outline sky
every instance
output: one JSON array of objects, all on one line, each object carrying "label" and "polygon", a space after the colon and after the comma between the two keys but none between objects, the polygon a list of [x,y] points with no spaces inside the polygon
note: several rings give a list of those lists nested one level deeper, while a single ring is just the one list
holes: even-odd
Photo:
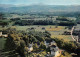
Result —
[{"label": "sky", "polygon": [[22,4],[27,5],[40,4],[53,5],[80,5],[80,0],[0,0],[0,4],[11,4],[18,5]]}]

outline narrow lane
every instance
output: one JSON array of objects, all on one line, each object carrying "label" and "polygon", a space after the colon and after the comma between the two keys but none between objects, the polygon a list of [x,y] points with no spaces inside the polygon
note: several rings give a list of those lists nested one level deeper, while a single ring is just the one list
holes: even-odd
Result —
[{"label": "narrow lane", "polygon": [[72,32],[73,34],[74,28],[76,26],[73,26],[71,30],[71,36],[74,42],[75,40],[76,42],[75,37],[74,39]]}]

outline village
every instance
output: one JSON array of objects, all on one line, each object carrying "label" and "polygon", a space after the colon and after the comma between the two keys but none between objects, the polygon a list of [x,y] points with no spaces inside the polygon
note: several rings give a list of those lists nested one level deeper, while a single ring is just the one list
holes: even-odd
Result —
[{"label": "village", "polygon": [[[46,53],[45,57],[57,57],[61,56],[61,55],[64,50],[59,49],[59,47],[58,47],[56,42],[54,40],[50,39],[51,40],[47,39],[43,42],[47,50],[49,48],[50,51]],[[24,47],[27,48],[24,52],[27,54],[27,53],[28,52],[28,54],[32,54],[31,53],[36,54],[31,56],[37,57],[35,56],[43,56],[39,54],[45,51],[44,50],[44,49],[38,52],[39,53],[34,53],[34,49],[33,45],[34,47],[36,43],[37,45],[37,49],[41,49],[40,48],[41,43],[39,42],[31,42],[33,43],[28,43],[28,47]],[[6,31],[0,31],[0,37],[2,37],[6,38],[10,37],[9,35],[9,33],[3,33]],[[16,44],[18,44],[18,40],[17,42],[16,40],[18,37],[15,39],[14,36],[10,38],[13,38],[14,39]],[[32,26],[31,30],[29,27],[28,32],[30,31],[33,31],[34,29]],[[45,29],[43,26],[42,29],[42,30],[46,30]],[[71,34],[66,32],[65,32],[67,34]],[[16,29],[11,30],[14,31]],[[73,33],[75,31],[74,29]],[[19,54],[18,56],[20,56]],[[43,31],[43,32],[44,32],[45,31]],[[17,36],[15,36],[15,37],[16,37]],[[20,37],[21,37],[21,36],[20,35]],[[28,50],[28,51],[27,51],[27,50]]]},{"label": "village", "polygon": [[79,18],[80,19],[79,15],[75,16],[69,16],[62,14],[64,15],[56,15],[49,13],[41,14],[43,13],[17,13],[13,12],[15,13],[0,13],[0,56],[3,57],[80,57],[80,22]]},{"label": "village", "polygon": [[[44,56],[49,57],[55,57],[60,56],[60,51],[55,41],[47,39],[47,40],[44,41],[44,46],[45,44],[46,48],[50,48],[50,52],[47,52],[47,55]],[[41,42],[35,42],[33,43],[34,42],[30,43],[32,44],[28,43],[29,47],[28,45],[28,53],[31,53],[32,52],[34,48],[33,49],[34,44],[37,44],[38,48],[36,49],[39,49],[41,44],[39,43]],[[0,31],[0,37],[8,38],[8,34],[6,33],[2,33],[5,31]],[[40,52],[40,53],[44,51],[44,50],[38,52],[39,53]],[[36,56],[38,55],[34,55],[32,56]],[[27,52],[26,50],[25,52]],[[16,42],[16,41],[15,40],[15,42]],[[37,54],[37,53],[36,53],[36,54]]]}]

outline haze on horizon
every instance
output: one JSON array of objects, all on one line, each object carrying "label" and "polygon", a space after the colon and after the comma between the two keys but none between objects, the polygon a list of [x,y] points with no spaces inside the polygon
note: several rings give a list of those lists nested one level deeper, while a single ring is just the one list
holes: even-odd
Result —
[{"label": "haze on horizon", "polygon": [[30,5],[37,4],[44,5],[42,4],[49,5],[80,5],[80,0],[0,0],[0,4],[7,4],[20,5],[20,4],[25,5]]}]

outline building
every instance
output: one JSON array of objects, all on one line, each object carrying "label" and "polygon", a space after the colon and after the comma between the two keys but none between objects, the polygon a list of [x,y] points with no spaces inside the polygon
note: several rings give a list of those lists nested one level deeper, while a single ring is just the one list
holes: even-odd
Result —
[{"label": "building", "polygon": [[4,32],[0,31],[0,37],[8,37],[7,33],[2,33]]},{"label": "building", "polygon": [[2,32],[0,32],[0,36],[2,36]]},{"label": "building", "polygon": [[56,45],[56,43],[57,42],[53,41],[52,40],[51,45]]},{"label": "building", "polygon": [[57,57],[60,53],[59,54],[59,49],[56,45],[52,45],[51,47],[50,45],[51,55],[52,56]]},{"label": "building", "polygon": [[3,34],[2,37],[8,37],[8,35],[7,34]]},{"label": "building", "polygon": [[46,46],[46,48],[50,47],[50,52],[51,50],[50,54],[51,55],[47,54],[47,57],[56,57],[60,55],[60,52],[58,47],[57,46],[55,41],[53,40],[45,40],[44,42]]},{"label": "building", "polygon": [[45,46],[46,44],[46,48],[47,48],[52,45],[56,45],[56,42],[53,40],[48,40],[48,39],[44,41]]}]

